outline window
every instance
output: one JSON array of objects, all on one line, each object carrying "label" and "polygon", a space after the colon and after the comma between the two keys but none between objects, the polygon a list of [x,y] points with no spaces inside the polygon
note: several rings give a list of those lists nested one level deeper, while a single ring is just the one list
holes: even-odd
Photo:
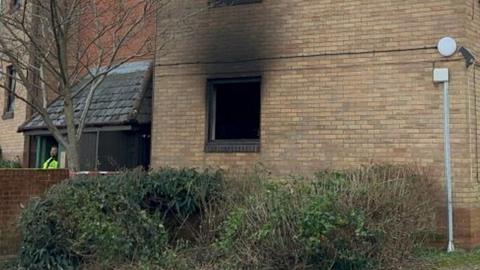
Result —
[{"label": "window", "polygon": [[259,3],[263,1],[261,0],[209,0],[209,4],[212,8],[213,7],[232,6],[246,4]]},{"label": "window", "polygon": [[[80,140],[80,171],[92,171],[96,170],[105,171],[114,171],[128,169],[132,169],[141,166],[146,169],[149,167],[150,159],[150,127],[136,127],[135,130],[115,131],[98,131],[84,132]],[[48,135],[30,136],[30,149],[29,166],[40,169],[43,164],[50,156],[50,150],[53,145],[59,145],[58,158],[59,164],[66,166],[66,153],[64,148],[56,142],[52,136]],[[117,146],[122,145],[122,147]]]},{"label": "window", "polygon": [[260,147],[260,124],[261,102],[261,82],[260,78],[243,78],[241,79],[232,79],[210,80],[208,82],[208,138],[205,151],[209,152],[258,152]]},{"label": "window", "polygon": [[10,13],[12,13],[19,9],[21,6],[21,0],[9,0],[9,9]]},{"label": "window", "polygon": [[51,136],[31,136],[30,139],[30,147],[29,166],[33,168],[41,168],[45,161],[50,158],[50,151],[53,145],[58,147],[58,154],[57,159],[59,163],[61,168],[63,168],[62,164],[66,164],[62,157],[65,152],[62,146],[58,144],[56,140]]},{"label": "window", "polygon": [[16,81],[16,72],[13,66],[8,66],[6,70],[7,77],[6,80],[6,86],[7,88],[5,92],[5,103],[3,119],[13,118],[14,106],[15,101]]}]

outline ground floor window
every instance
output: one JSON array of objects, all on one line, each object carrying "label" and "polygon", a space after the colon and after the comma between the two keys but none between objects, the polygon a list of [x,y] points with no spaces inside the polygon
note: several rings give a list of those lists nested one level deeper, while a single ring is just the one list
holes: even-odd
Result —
[{"label": "ground floor window", "polygon": [[261,80],[258,76],[254,78],[222,79],[209,80],[207,89],[208,109],[208,138],[206,148],[206,152],[258,152],[260,139],[261,91]]},{"label": "ground floor window", "polygon": [[52,136],[31,136],[30,143],[30,155],[29,166],[36,168],[42,168],[43,163],[50,158],[50,152],[51,148],[55,146],[58,147],[57,155],[57,159],[60,168],[65,168],[65,149],[60,145],[56,141]]},{"label": "ground floor window", "polygon": [[[125,169],[129,169],[141,166],[148,169],[150,161],[150,129],[146,127],[134,130],[112,131],[92,131],[84,133],[80,141],[80,171],[92,171],[96,170],[105,171],[115,171]],[[44,161],[48,159],[51,147],[58,144],[52,136],[31,136],[30,166],[40,168]],[[67,167],[65,150],[60,144],[58,157],[60,166]]]}]

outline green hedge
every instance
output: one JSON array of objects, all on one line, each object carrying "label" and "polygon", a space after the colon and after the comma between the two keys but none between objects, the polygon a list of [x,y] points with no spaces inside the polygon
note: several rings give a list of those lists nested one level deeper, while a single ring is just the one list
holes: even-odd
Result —
[{"label": "green hedge", "polygon": [[310,177],[296,177],[276,178],[264,170],[250,175],[232,176],[225,180],[220,172],[189,169],[164,169],[149,173],[138,171],[125,172],[114,175],[93,177],[78,177],[55,186],[41,199],[33,200],[23,212],[20,225],[24,236],[18,266],[30,269],[73,269],[90,265],[94,268],[155,269],[331,269],[339,270],[396,269],[404,264],[416,246],[422,244],[433,229],[434,207],[437,202],[434,195],[439,193],[433,177],[428,170],[409,166],[373,165],[345,171],[321,171]]},{"label": "green hedge", "polygon": [[163,169],[150,174],[142,171],[135,171],[106,176],[90,177],[78,177],[55,186],[41,199],[33,200],[22,213],[20,224],[23,237],[19,259],[19,265],[28,269],[67,269],[76,268],[83,264],[97,262],[102,265],[117,265],[134,261],[146,261],[159,264],[164,263],[169,252],[167,227],[163,223],[169,218],[180,219],[196,214],[200,211],[202,203],[206,202],[222,180],[218,172],[201,172],[191,169]]},{"label": "green hedge", "polygon": [[21,165],[19,161],[17,161],[5,160],[3,157],[2,150],[0,147],[0,168],[21,168]]},{"label": "green hedge", "polygon": [[[219,226],[220,233],[213,245],[214,249],[209,248],[210,261],[205,261],[200,264],[215,264],[217,269],[330,269],[340,270],[383,269],[398,269],[411,255],[415,247],[422,244],[434,229],[433,224],[435,213],[432,209],[436,204],[438,191],[433,178],[428,170],[414,167],[385,165],[374,165],[351,170],[318,172],[313,178],[273,179],[267,175],[250,183],[251,188],[244,192],[243,200],[237,197],[222,204],[226,213],[224,220]],[[223,211],[216,211],[211,214],[215,216]]]}]

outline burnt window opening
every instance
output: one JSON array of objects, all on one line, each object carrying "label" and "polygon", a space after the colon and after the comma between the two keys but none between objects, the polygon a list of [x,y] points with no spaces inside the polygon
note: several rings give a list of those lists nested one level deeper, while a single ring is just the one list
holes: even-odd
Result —
[{"label": "burnt window opening", "polygon": [[209,0],[208,4],[209,4],[210,7],[216,7],[233,6],[247,4],[259,3],[263,1],[261,0]]},{"label": "burnt window opening", "polygon": [[10,65],[6,69],[6,86],[7,88],[5,92],[5,104],[4,110],[3,119],[6,119],[13,118],[14,106],[15,101],[16,85],[16,71],[14,67]]},{"label": "burnt window opening", "polygon": [[260,78],[243,78],[241,79],[213,80],[208,80],[208,140],[206,148],[207,152],[259,152],[260,132],[261,96],[261,82]]}]

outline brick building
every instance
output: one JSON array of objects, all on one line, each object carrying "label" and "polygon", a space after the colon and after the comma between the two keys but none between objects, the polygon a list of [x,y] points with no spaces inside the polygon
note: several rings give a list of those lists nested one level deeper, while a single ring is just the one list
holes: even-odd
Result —
[{"label": "brick building", "polygon": [[[95,2],[95,8],[87,5],[90,9],[82,9],[79,17],[72,16],[72,19],[78,20],[70,30],[75,31],[75,35],[69,37],[69,53],[72,73],[79,72],[71,76],[81,78],[87,74],[87,69],[104,67],[112,57],[109,52],[114,51],[114,44],[118,44],[120,34],[114,32],[118,30],[112,22],[116,22],[127,31],[133,20],[140,19],[141,23],[129,30],[128,37],[124,39],[120,49],[115,52],[115,63],[128,59],[132,62],[150,62],[153,58],[153,46],[155,22],[155,15],[153,11],[144,14],[142,9],[145,2],[130,0],[125,1],[103,1]],[[27,167],[37,167],[48,157],[49,149],[52,145],[57,144],[44,125],[40,133],[21,133],[17,131],[25,131],[21,125],[35,120],[34,112],[23,102],[7,91],[1,89],[0,102],[0,108],[2,115],[0,122],[0,146],[6,159],[18,159]],[[3,72],[12,76],[3,76],[3,82],[14,89],[16,93],[28,99],[32,98],[34,95],[40,97],[40,72],[31,68],[26,73],[38,89],[27,93],[20,80],[13,79],[15,71],[9,63],[1,63]],[[27,14],[44,11],[37,2],[26,6],[24,1],[17,1],[5,0],[0,2],[2,6],[2,16],[21,16],[25,10]],[[58,85],[57,77],[47,68],[44,75],[44,81],[48,81],[50,86]],[[47,87],[47,103],[55,102],[59,92]],[[123,107],[109,108],[116,105],[115,101],[110,104],[104,104],[99,107],[113,109],[118,115]],[[23,49],[21,53],[25,57],[24,62],[29,62],[28,55],[29,50],[19,46]],[[37,22],[37,28],[33,27],[30,34],[34,33],[38,34],[41,24]],[[129,91],[141,92],[138,87],[130,87]],[[124,88],[137,81],[125,82]],[[6,35],[7,29],[0,29],[1,34]],[[98,118],[107,116],[92,112]],[[79,54],[83,56],[80,66],[78,60]],[[104,31],[98,29],[102,24],[106,27]],[[56,105],[64,102],[58,99]],[[32,20],[40,16],[31,16]],[[122,85],[118,85],[117,89],[122,89]],[[64,126],[57,126],[63,131]],[[112,18],[116,15],[122,18]],[[64,150],[60,145],[60,151]],[[107,110],[103,109],[105,115]],[[97,17],[94,18],[94,11]],[[30,62],[30,66],[35,66]],[[120,69],[125,69],[123,65]]]},{"label": "brick building", "polygon": [[[0,99],[0,112],[2,116],[0,119],[0,125],[1,129],[0,136],[0,146],[2,150],[2,155],[4,159],[22,161],[24,153],[24,137],[22,133],[17,133],[17,129],[27,118],[27,106],[12,95],[2,92]],[[4,76],[3,80],[9,85],[13,86],[19,95],[25,96],[25,90],[20,84],[16,84],[15,80],[12,80],[5,76]],[[11,72],[11,66],[7,63],[2,63],[2,69],[6,72]]]},{"label": "brick building", "polygon": [[[13,160],[22,160],[24,155],[24,138],[23,134],[17,133],[17,128],[28,118],[28,110],[26,104],[16,99],[14,95],[0,88],[0,112],[1,116],[0,121],[0,147],[2,151],[3,158]],[[16,71],[10,63],[4,61],[0,61],[0,68],[2,75],[0,79],[0,83],[7,86],[10,89],[22,97],[26,97],[26,93],[25,89],[22,85],[17,83],[16,76]],[[0,16],[15,16],[20,9],[21,5],[21,1],[0,1]],[[3,37],[9,35],[6,30],[0,27],[0,33]]]},{"label": "brick building", "polygon": [[[475,72],[477,64],[466,68],[465,60],[460,53],[448,58],[440,57],[435,45],[442,36],[452,36],[461,45],[479,56],[480,8],[477,0],[372,1],[350,1],[252,0],[220,1],[215,7],[207,8],[207,1],[196,0],[183,7],[189,10],[205,10],[175,28],[176,41],[157,53],[154,90],[152,137],[152,167],[167,166],[221,167],[234,169],[250,167],[260,162],[277,174],[310,173],[326,167],[343,168],[371,162],[415,163],[434,167],[443,182],[443,118],[442,87],[432,81],[433,67],[450,68],[451,108],[451,133],[453,169],[456,242],[465,248],[480,244],[480,190],[478,146],[478,91],[476,85],[480,75]],[[158,27],[165,23],[162,18],[158,18]],[[234,3],[230,7],[221,3]]]},{"label": "brick building", "polygon": [[[323,168],[342,168],[372,162],[416,163],[436,168],[440,182],[443,177],[443,137],[442,94],[441,87],[432,81],[433,67],[448,67],[451,75],[451,128],[454,188],[456,242],[462,246],[471,247],[480,244],[480,192],[478,144],[478,91],[476,85],[480,75],[476,73],[477,64],[466,68],[464,58],[459,54],[444,59],[436,51],[436,42],[443,36],[452,36],[461,45],[479,56],[480,8],[477,0],[380,1],[228,0],[219,0],[209,9],[205,0],[176,1],[162,8],[162,12],[181,14],[177,16],[157,16],[157,47],[153,93],[151,166],[189,166],[197,167],[218,166],[234,169],[250,168],[259,161],[276,174],[302,173],[307,174]],[[26,118],[26,112],[15,104],[14,119],[0,119],[0,144],[9,159],[23,153],[23,136],[14,131]],[[0,113],[5,112],[7,96],[0,95]],[[154,28],[146,22],[146,33]]]}]

